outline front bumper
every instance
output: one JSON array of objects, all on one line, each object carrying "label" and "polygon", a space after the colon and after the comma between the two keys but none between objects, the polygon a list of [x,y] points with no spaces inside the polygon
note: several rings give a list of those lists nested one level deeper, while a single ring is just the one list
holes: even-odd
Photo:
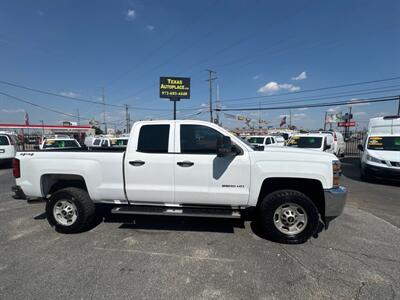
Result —
[{"label": "front bumper", "polygon": [[334,218],[340,215],[343,211],[345,204],[347,196],[347,190],[344,186],[340,186],[338,187],[324,190],[325,198],[325,217],[328,218]]},{"label": "front bumper", "polygon": [[380,178],[386,178],[395,179],[400,178],[400,169],[395,168],[381,167],[373,165],[367,164],[363,164],[362,168],[363,168],[364,173],[368,176],[370,176]]}]

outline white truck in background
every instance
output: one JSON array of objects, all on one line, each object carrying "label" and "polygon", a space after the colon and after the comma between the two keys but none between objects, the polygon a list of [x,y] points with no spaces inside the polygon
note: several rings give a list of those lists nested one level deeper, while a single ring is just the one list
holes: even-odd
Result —
[{"label": "white truck in background", "polygon": [[334,139],[331,134],[319,133],[302,133],[293,135],[287,143],[287,147],[292,147],[312,150],[315,151],[325,152],[334,154]]},{"label": "white truck in background", "polygon": [[13,134],[6,132],[0,132],[0,165],[10,163],[15,156],[17,151],[17,137]]},{"label": "white truck in background", "polygon": [[360,165],[361,171],[361,179],[368,180],[374,178],[381,178],[400,179],[400,116],[389,116],[385,117],[372,118],[369,122],[367,135],[365,137],[362,144],[358,145],[358,149],[362,151],[361,161]]},{"label": "white truck in background", "polygon": [[47,220],[59,231],[67,233],[84,231],[94,218],[96,204],[108,204],[112,212],[118,214],[138,214],[230,218],[240,218],[243,212],[253,211],[261,229],[270,239],[285,243],[303,243],[316,233],[321,220],[327,226],[330,221],[342,213],[348,191],[339,184],[341,173],[340,162],[333,154],[286,147],[272,147],[262,151],[255,151],[244,142],[216,124],[200,121],[145,121],[134,123],[125,152],[102,152],[78,151],[18,152],[12,167],[17,184],[12,188],[17,196],[28,198],[45,198]]}]

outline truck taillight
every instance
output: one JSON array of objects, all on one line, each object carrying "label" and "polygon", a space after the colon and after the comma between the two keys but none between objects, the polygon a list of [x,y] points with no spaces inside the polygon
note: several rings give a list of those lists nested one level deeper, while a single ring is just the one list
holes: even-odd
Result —
[{"label": "truck taillight", "polygon": [[337,141],[337,136],[335,132],[334,133],[334,141]]},{"label": "truck taillight", "polygon": [[13,159],[13,164],[12,162],[13,170],[13,175],[15,178],[19,178],[20,176],[20,160],[18,159]]}]

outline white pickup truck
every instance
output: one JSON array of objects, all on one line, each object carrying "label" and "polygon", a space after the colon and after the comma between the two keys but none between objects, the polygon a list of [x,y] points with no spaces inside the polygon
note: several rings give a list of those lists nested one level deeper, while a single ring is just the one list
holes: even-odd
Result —
[{"label": "white pickup truck", "polygon": [[146,121],[134,123],[125,152],[58,151],[18,152],[12,164],[17,186],[12,187],[17,196],[28,198],[47,198],[46,213],[49,223],[59,231],[67,233],[84,231],[94,219],[96,204],[109,204],[112,212],[122,214],[142,214],[205,217],[240,218],[243,212],[252,211],[264,234],[273,240],[285,243],[302,243],[315,234],[322,222],[327,226],[330,221],[342,213],[345,203],[347,192],[339,183],[341,172],[340,163],[334,155],[310,150],[274,147],[261,151],[255,151],[243,141],[219,126],[208,122],[187,120],[183,121]]}]

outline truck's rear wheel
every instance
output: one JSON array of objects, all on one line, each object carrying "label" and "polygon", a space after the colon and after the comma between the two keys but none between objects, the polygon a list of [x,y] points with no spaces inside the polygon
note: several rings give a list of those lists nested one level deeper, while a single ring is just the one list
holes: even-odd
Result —
[{"label": "truck's rear wheel", "polygon": [[86,191],[78,188],[71,187],[69,188],[62,189],[51,195],[51,196],[46,205],[46,213],[49,224],[55,227],[57,231],[65,233],[74,233],[84,231],[92,222],[95,212],[95,206]]},{"label": "truck's rear wheel", "polygon": [[260,205],[259,210],[259,223],[261,228],[268,238],[274,241],[282,243],[293,244],[303,243],[316,233],[319,225],[319,214],[317,209],[312,200],[302,193],[294,190],[278,190],[265,196]]}]

